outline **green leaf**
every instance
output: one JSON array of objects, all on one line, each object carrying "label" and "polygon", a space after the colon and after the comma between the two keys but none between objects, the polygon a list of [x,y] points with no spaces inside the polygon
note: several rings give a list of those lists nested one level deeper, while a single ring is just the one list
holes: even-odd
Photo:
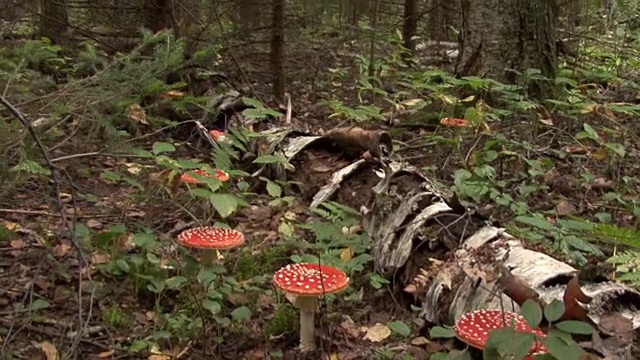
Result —
[{"label": "green leaf", "polygon": [[604,146],[622,158],[625,157],[626,153],[624,146],[618,143],[606,143]]},{"label": "green leaf", "polygon": [[152,158],[153,156],[154,155],[150,152],[146,150],[138,149],[133,149],[132,152],[135,155],[139,157],[148,158]]},{"label": "green leaf", "polygon": [[455,336],[455,332],[453,329],[441,327],[442,326],[435,326],[430,329],[430,331],[429,335],[431,339],[444,338],[454,338]]},{"label": "green leaf", "polygon": [[157,142],[153,144],[152,149],[154,155],[158,155],[164,153],[170,152],[174,152],[176,149],[172,144],[165,142]]},{"label": "green leaf", "polygon": [[555,299],[545,306],[544,311],[544,316],[548,322],[554,322],[559,319],[565,313],[565,308],[563,302]]},{"label": "green leaf", "polygon": [[129,347],[128,351],[135,353],[139,352],[148,348],[149,344],[147,341],[143,340],[134,340]]},{"label": "green leaf", "polygon": [[218,314],[221,310],[222,309],[221,304],[217,302],[209,299],[207,299],[202,302],[202,307],[207,310],[212,314],[214,315]]},{"label": "green leaf", "polygon": [[31,303],[30,310],[35,311],[36,311],[48,308],[50,307],[50,303],[47,301],[43,299],[36,299]]},{"label": "green leaf", "polygon": [[584,322],[572,320],[566,320],[555,324],[556,328],[571,334],[584,335],[591,335],[593,332],[593,327],[589,324]]},{"label": "green leaf", "polygon": [[266,189],[270,196],[278,198],[281,197],[282,193],[282,188],[276,183],[272,181],[267,180],[267,182]]},{"label": "green leaf", "polygon": [[[485,350],[493,348],[498,349],[501,355],[511,355],[516,359],[522,359],[528,353],[535,341],[535,335],[528,333],[520,333],[508,328],[501,330],[492,332],[486,346]],[[510,356],[502,357],[503,358],[511,358]]]},{"label": "green leaf", "polygon": [[[462,351],[455,349],[454,349],[450,351],[448,355],[446,355],[445,359],[450,360],[473,360],[472,356],[471,355],[467,349],[462,350]],[[486,360],[490,360],[487,357]],[[433,355],[432,358],[430,359],[433,359]]]},{"label": "green leaf", "polygon": [[187,279],[183,276],[175,276],[165,280],[165,284],[166,284],[168,289],[174,290],[180,288],[183,284],[187,282]]},{"label": "green leaf", "polygon": [[554,229],[554,226],[549,222],[545,219],[540,217],[524,216],[516,216],[515,221],[535,227],[544,230],[550,230]]},{"label": "green leaf", "polygon": [[262,109],[258,109],[248,108],[250,109],[245,109],[242,113],[243,116],[250,118],[263,118],[267,117],[266,111]]},{"label": "green leaf", "polygon": [[260,156],[253,161],[253,163],[262,164],[273,164],[282,163],[286,161],[286,160],[283,156],[271,155],[262,155],[264,156]]},{"label": "green leaf", "polygon": [[90,236],[90,232],[89,228],[85,225],[81,223],[77,223],[76,222],[74,231],[76,236],[81,239],[88,239]]},{"label": "green leaf", "polygon": [[533,328],[537,328],[540,324],[542,320],[543,316],[543,312],[539,304],[531,299],[527,299],[523,304],[521,308],[521,313],[529,325],[529,326]]},{"label": "green leaf", "polygon": [[238,200],[234,195],[230,194],[219,194],[215,193],[210,195],[209,200],[212,205],[222,218],[226,218],[237,210],[239,204]]},{"label": "green leaf", "polygon": [[548,338],[541,340],[548,349],[550,354],[554,356],[555,359],[570,360],[579,360],[579,355],[583,352],[582,349],[575,349],[575,347],[570,344],[568,344],[560,338],[556,337],[548,337]]},{"label": "green leaf", "polygon": [[449,353],[449,354],[442,352],[437,352],[439,353],[434,353],[430,355],[429,360],[450,360],[452,359],[452,355]]},{"label": "green leaf", "polygon": [[213,192],[207,189],[200,188],[196,188],[194,189],[190,189],[190,193],[195,196],[198,197],[205,198],[209,198],[213,193]]},{"label": "green leaf", "polygon": [[587,133],[589,138],[595,141],[598,141],[599,137],[596,130],[590,125],[587,123],[583,123],[583,128],[586,133]]},{"label": "green leaf", "polygon": [[242,100],[245,105],[256,108],[264,108],[264,106],[259,100],[247,97],[243,97]]},{"label": "green leaf", "polygon": [[117,268],[126,273],[129,273],[130,271],[130,267],[128,263],[125,260],[121,259],[117,259],[115,263],[117,267]]},{"label": "green leaf", "polygon": [[407,337],[411,335],[411,328],[405,323],[401,321],[392,321],[387,323],[387,326],[394,332],[403,337]]},{"label": "green leaf", "polygon": [[245,321],[250,319],[252,315],[252,314],[251,310],[247,307],[246,306],[242,306],[235,309],[231,312],[231,316],[234,320],[241,321]]}]

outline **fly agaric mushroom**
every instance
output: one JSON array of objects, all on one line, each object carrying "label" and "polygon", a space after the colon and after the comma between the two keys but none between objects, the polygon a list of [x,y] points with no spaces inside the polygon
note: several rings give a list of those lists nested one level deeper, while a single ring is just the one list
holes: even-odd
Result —
[{"label": "fly agaric mushroom", "polygon": [[244,244],[245,240],[243,234],[237,230],[207,226],[205,227],[198,227],[189,229],[182,232],[178,235],[178,242],[183,246],[187,247],[203,249],[204,251],[202,259],[203,264],[208,265],[212,263],[217,251],[234,248]]},{"label": "fly agaric mushroom", "polygon": [[[228,181],[230,177],[229,178],[229,174],[222,170],[215,170],[217,175],[213,175],[202,169],[192,171],[196,174],[203,177],[213,177],[223,182]],[[201,184],[202,182],[194,177],[188,173],[184,173],[180,178],[182,182],[193,184]]]},{"label": "fly agaric mushroom", "polygon": [[468,126],[468,122],[466,119],[449,117],[445,117],[440,120],[440,124],[445,126],[456,127],[466,127]]},{"label": "fly agaric mushroom", "polygon": [[[492,331],[499,330],[513,326],[516,332],[530,333],[542,338],[547,336],[539,329],[532,329],[523,317],[517,313],[509,312],[493,309],[483,309],[467,313],[458,319],[455,325],[455,331],[456,337],[467,344],[480,350],[484,349]],[[536,340],[530,350],[529,354],[547,353],[548,351],[545,345]]]},{"label": "fly agaric mushroom", "polygon": [[309,351],[315,349],[314,332],[314,313],[318,305],[317,300],[319,296],[341,292],[347,288],[349,284],[349,277],[342,271],[336,268],[317,264],[305,263],[300,263],[296,264],[290,264],[282,268],[275,273],[273,280],[276,287],[289,294],[297,295],[293,306],[299,307],[300,311],[300,349],[303,351]]},{"label": "fly agaric mushroom", "polygon": [[210,129],[209,134],[214,141],[218,143],[225,144],[231,144],[231,143],[230,139],[228,139],[225,132],[223,131],[215,130],[211,130]]}]

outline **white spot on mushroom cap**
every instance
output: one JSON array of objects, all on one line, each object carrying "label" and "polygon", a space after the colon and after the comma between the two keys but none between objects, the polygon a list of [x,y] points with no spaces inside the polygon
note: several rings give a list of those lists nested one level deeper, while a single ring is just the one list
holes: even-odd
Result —
[{"label": "white spot on mushroom cap", "polygon": [[344,272],[336,268],[322,265],[307,263],[300,263],[296,264],[289,264],[277,271],[274,275],[274,282],[277,287],[287,292],[302,295],[318,296],[343,291],[349,284],[349,278]]},{"label": "white spot on mushroom cap", "polygon": [[207,226],[205,227],[197,227],[186,230],[179,234],[178,239],[179,243],[184,246],[191,247],[209,249],[227,249],[239,246],[245,243],[244,235],[237,230]]}]

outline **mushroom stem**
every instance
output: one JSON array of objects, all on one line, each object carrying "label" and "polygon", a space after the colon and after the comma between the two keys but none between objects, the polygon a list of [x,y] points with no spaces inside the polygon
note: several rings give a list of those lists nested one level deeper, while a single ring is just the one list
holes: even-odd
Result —
[{"label": "mushroom stem", "polygon": [[300,308],[300,350],[304,352],[313,350],[315,349],[314,328],[314,315],[318,304],[317,297],[303,296],[299,296],[295,304]]},{"label": "mushroom stem", "polygon": [[207,249],[203,251],[203,254],[201,260],[202,264],[207,267],[212,265],[216,256],[216,251],[213,249]]}]

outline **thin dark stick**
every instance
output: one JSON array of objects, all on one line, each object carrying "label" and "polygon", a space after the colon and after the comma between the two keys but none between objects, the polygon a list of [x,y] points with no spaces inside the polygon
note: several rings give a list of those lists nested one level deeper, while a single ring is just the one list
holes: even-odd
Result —
[{"label": "thin dark stick", "polygon": [[[82,270],[88,263],[79,244],[75,232],[76,220],[75,216],[70,224],[66,215],[61,195],[61,188],[56,168],[48,154],[44,145],[36,133],[31,123],[23,116],[21,112],[2,96],[0,96],[0,103],[9,110],[12,114],[27,130],[34,140],[50,170],[56,195],[56,204],[65,227],[71,238],[72,244],[76,250],[79,261],[78,262],[79,271],[78,272],[78,303],[82,304],[82,284],[83,272]],[[78,334],[70,350],[73,354],[75,349],[81,341],[84,334],[84,330],[90,317],[90,315],[84,323],[82,317],[82,307],[79,305],[79,329]],[[75,213],[77,213],[77,209],[75,209],[75,197],[73,193],[72,195]],[[91,314],[93,301],[90,301],[89,308],[89,314]],[[87,276],[90,283],[93,283],[90,275],[87,271]],[[90,299],[93,300],[93,290]],[[95,289],[94,285],[90,288]]]}]

